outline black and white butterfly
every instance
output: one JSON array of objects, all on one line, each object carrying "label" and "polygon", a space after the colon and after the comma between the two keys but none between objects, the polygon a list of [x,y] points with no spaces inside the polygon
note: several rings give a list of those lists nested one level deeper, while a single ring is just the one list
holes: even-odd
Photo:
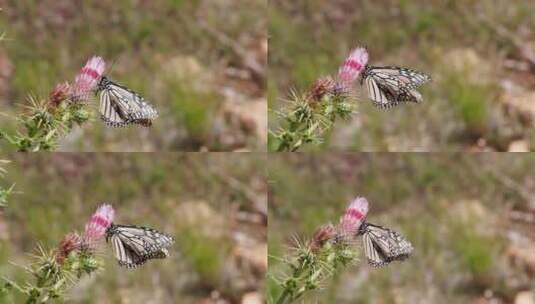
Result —
[{"label": "black and white butterfly", "polygon": [[169,235],[150,228],[130,225],[118,225],[112,224],[106,231],[106,241],[111,243],[114,254],[120,266],[124,266],[128,268],[135,268],[143,264],[150,259],[159,259],[166,258],[169,254],[168,249],[174,242],[174,238]]},{"label": "black and white butterfly", "polygon": [[423,73],[410,69],[390,66],[380,67],[367,66],[361,76],[361,84],[365,84],[369,97],[377,107],[384,109],[390,108],[404,102],[420,102],[423,100],[421,95],[417,90],[418,87],[431,79],[431,77]]},{"label": "black and white butterfly", "polygon": [[96,92],[99,96],[100,102],[99,111],[101,115],[101,119],[109,126],[116,127],[122,127],[131,124],[139,124],[145,126],[151,126],[152,120],[158,117],[158,113],[143,97],[129,89],[110,80],[104,76],[100,80]]},{"label": "black and white butterfly", "polygon": [[397,260],[401,261],[409,257],[413,250],[413,248],[410,242],[397,232],[387,228],[365,222],[363,222],[360,227],[358,234],[363,236],[363,241],[364,251],[370,265],[377,267],[380,267],[388,264],[393,261]]}]

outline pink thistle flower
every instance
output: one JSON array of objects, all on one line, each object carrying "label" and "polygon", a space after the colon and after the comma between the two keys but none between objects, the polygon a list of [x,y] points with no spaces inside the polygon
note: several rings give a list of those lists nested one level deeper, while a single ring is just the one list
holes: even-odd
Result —
[{"label": "pink thistle flower", "polygon": [[309,247],[313,253],[318,253],[320,250],[325,244],[327,242],[332,239],[336,237],[336,231],[335,227],[331,224],[326,224],[328,225],[319,226],[321,227],[317,228],[312,238],[309,243]]},{"label": "pink thistle flower", "polygon": [[81,249],[82,240],[80,236],[76,233],[68,233],[63,239],[60,243],[55,253],[55,259],[59,264],[63,264],[65,260],[69,255],[72,251]]},{"label": "pink thistle flower", "polygon": [[115,212],[112,206],[108,204],[102,204],[92,216],[90,220],[85,227],[84,239],[84,243],[92,249],[98,241],[105,235],[107,228],[111,226],[114,218]]},{"label": "pink thistle flower", "polygon": [[354,236],[357,232],[360,226],[364,220],[368,212],[369,208],[369,204],[367,200],[363,197],[356,197],[346,210],[345,214],[341,217],[339,225],[339,230],[342,236]]},{"label": "pink thistle flower", "polygon": [[106,66],[105,61],[101,57],[93,56],[87,61],[86,65],[82,68],[77,76],[76,76],[74,84],[73,89],[72,99],[76,101],[87,101],[91,93],[95,90],[97,85],[102,77]]},{"label": "pink thistle flower", "polygon": [[340,81],[344,86],[349,87],[356,81],[360,74],[364,69],[368,62],[369,56],[366,48],[360,47],[351,51],[350,55],[347,58],[343,64],[339,69],[338,73],[338,77]]},{"label": "pink thistle flower", "polygon": [[333,78],[329,76],[327,77],[319,78],[310,89],[307,96],[311,104],[314,104],[322,100],[325,95],[334,93],[336,89],[336,84]]},{"label": "pink thistle flower", "polygon": [[49,96],[49,103],[51,107],[55,108],[61,104],[64,100],[71,96],[71,87],[69,83],[68,82],[64,82],[57,85],[56,86]]}]

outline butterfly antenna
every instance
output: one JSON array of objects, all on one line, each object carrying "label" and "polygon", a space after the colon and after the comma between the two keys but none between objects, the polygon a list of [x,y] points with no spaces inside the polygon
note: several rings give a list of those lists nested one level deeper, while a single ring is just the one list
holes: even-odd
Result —
[{"label": "butterfly antenna", "polygon": [[115,57],[115,58],[111,60],[110,68],[109,69],[107,74],[110,75],[114,69],[116,65],[119,61],[118,56]]}]

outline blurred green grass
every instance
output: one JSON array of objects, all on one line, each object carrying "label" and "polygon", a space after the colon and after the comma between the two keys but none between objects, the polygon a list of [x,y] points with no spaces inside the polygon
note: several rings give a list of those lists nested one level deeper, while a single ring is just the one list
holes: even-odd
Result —
[{"label": "blurred green grass", "polygon": [[[368,221],[398,230],[412,242],[415,249],[412,258],[402,263],[394,263],[385,268],[375,269],[368,266],[363,255],[359,265],[347,269],[325,285],[323,289],[310,295],[304,302],[333,303],[472,303],[490,293],[498,301],[510,302],[519,291],[532,290],[529,268],[510,260],[509,253],[516,244],[506,236],[517,233],[525,237],[530,237],[507,216],[510,210],[529,211],[529,203],[517,188],[533,191],[535,176],[530,169],[535,163],[534,155],[433,153],[429,154],[407,153],[365,153],[355,154],[329,153],[310,154],[275,154],[269,158],[269,182],[270,188],[268,241],[269,273],[276,278],[285,270],[276,257],[284,256],[292,244],[292,237],[296,235],[302,240],[310,237],[318,226],[329,222],[336,224],[350,201],[356,196],[364,196],[371,202]],[[268,298],[274,298],[281,292],[275,281],[268,276]],[[361,251],[360,241],[355,247]]]},{"label": "blurred green grass", "polygon": [[[24,104],[26,96],[31,93],[45,98],[57,83],[72,80],[91,55],[101,55],[108,63],[108,76],[140,93],[159,109],[160,117],[149,131],[132,128],[125,130],[109,130],[100,122],[95,114],[95,122],[83,128],[83,136],[73,135],[62,143],[61,150],[107,151],[182,150],[195,151],[204,147],[221,150],[231,148],[219,145],[217,118],[222,115],[219,111],[225,101],[221,92],[222,88],[239,91],[249,100],[263,95],[262,84],[250,78],[238,81],[225,75],[226,68],[246,69],[236,52],[213,37],[200,24],[216,29],[251,54],[255,53],[256,43],[260,43],[265,36],[265,2],[256,0],[243,2],[233,0],[213,2],[200,1],[85,1],[80,2],[47,0],[43,1],[7,1],[0,17],[0,28],[9,38],[1,43],[5,51],[0,56],[13,67],[11,73],[6,74],[7,91],[2,93],[4,106],[1,111],[9,115],[21,110],[15,104]],[[175,60],[190,58],[199,66],[200,72],[193,74],[182,72],[182,78],[174,77],[174,72],[182,70],[183,66],[170,64]],[[244,147],[253,150],[263,150],[265,144],[258,137],[242,142]],[[14,122],[6,117],[0,119],[2,128],[12,130]],[[254,87],[254,91],[241,91],[242,86]],[[242,41],[247,41],[247,45],[242,45]]]},{"label": "blurred green grass", "polygon": [[[253,271],[246,259],[237,264],[234,252],[242,245],[231,236],[237,232],[262,246],[266,242],[256,236],[265,234],[265,226],[253,226],[243,230],[236,218],[236,211],[246,214],[258,212],[248,197],[228,185],[224,177],[229,176],[248,188],[251,181],[265,180],[264,156],[259,154],[203,154],[193,155],[169,153],[87,154],[56,153],[52,154],[9,154],[1,157],[13,161],[5,168],[9,172],[0,181],[4,187],[16,182],[16,192],[9,197],[8,205],[0,217],[0,273],[12,279],[26,278],[23,270],[8,263],[26,264],[31,260],[29,254],[34,253],[39,243],[50,250],[55,247],[65,234],[74,230],[83,231],[85,224],[98,205],[104,202],[111,203],[116,211],[116,223],[148,226],[172,234],[177,243],[171,250],[170,258],[151,262],[133,271],[118,267],[107,245],[98,253],[105,263],[104,271],[81,281],[68,295],[68,303],[145,303],[152,301],[169,304],[179,298],[182,303],[195,303],[212,297],[215,293],[230,303],[239,303],[244,293],[254,291],[263,294],[263,275]],[[0,298],[0,302],[8,301],[21,302],[20,298]],[[238,282],[245,279],[255,284],[244,285]],[[260,197],[266,194],[253,192]]]},{"label": "blurred green grass", "polygon": [[[282,108],[291,88],[306,90],[318,77],[335,73],[351,49],[361,44],[369,48],[371,65],[395,65],[413,68],[430,74],[434,80],[421,88],[424,102],[418,105],[408,105],[387,111],[379,111],[368,102],[362,87],[358,102],[358,113],[350,123],[338,123],[321,147],[309,147],[308,150],[411,151],[453,151],[468,150],[485,142],[491,150],[505,151],[513,140],[523,139],[531,150],[535,144],[531,124],[519,121],[516,113],[511,113],[503,101],[501,82],[505,77],[515,81],[518,77],[532,79],[523,84],[524,90],[532,91],[533,78],[529,72],[519,73],[504,68],[504,60],[521,57],[511,42],[496,33],[478,18],[490,19],[494,26],[507,29],[528,42],[535,40],[535,21],[531,17],[535,12],[533,1],[442,1],[404,0],[392,5],[391,1],[341,1],[301,0],[295,1],[275,0],[270,3],[269,14],[270,50],[269,64],[270,76],[269,107],[274,110]],[[277,129],[279,122],[273,110],[269,115],[270,129]],[[475,54],[477,62],[466,62]]]}]

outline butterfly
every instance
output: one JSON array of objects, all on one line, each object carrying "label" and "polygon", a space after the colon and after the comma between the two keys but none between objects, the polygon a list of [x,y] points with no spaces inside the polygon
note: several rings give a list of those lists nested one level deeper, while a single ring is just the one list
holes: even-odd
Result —
[{"label": "butterfly", "polygon": [[145,126],[151,126],[152,120],[158,117],[158,113],[143,97],[129,89],[112,81],[104,76],[100,80],[97,87],[96,92],[99,96],[100,102],[99,110],[101,115],[101,119],[109,126],[116,127],[122,127],[131,124],[139,124]]},{"label": "butterfly", "polygon": [[387,66],[383,67],[375,67],[367,65],[361,75],[361,85],[364,83],[367,89],[369,98],[373,101],[376,106],[383,109],[387,109],[404,102],[420,102],[423,100],[421,95],[416,89],[423,84],[431,79],[431,77],[423,73],[411,69]]},{"label": "butterfly", "polygon": [[359,229],[358,235],[362,235],[363,237],[364,252],[370,265],[377,267],[385,266],[391,262],[397,260],[401,261],[409,257],[413,250],[413,248],[410,242],[397,232],[387,228],[365,222],[363,222]]},{"label": "butterfly", "polygon": [[112,248],[119,265],[129,268],[135,268],[143,264],[150,259],[162,259],[169,256],[168,248],[174,243],[174,238],[169,235],[150,228],[130,225],[119,225],[111,224],[106,231],[106,242],[111,241]]}]

